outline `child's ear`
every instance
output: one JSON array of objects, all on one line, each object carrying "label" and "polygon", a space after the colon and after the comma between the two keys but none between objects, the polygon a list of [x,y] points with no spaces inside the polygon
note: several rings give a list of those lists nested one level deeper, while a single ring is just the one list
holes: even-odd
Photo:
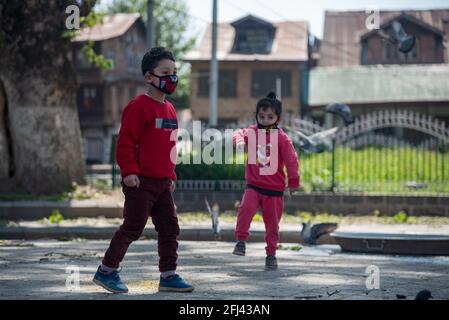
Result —
[{"label": "child's ear", "polygon": [[144,77],[146,83],[149,84],[153,82],[153,76],[148,72],[147,72]]}]

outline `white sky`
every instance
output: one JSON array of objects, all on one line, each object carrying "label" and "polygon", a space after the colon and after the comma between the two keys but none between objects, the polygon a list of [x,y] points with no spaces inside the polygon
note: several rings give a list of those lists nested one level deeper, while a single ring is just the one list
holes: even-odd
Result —
[{"label": "white sky", "polygon": [[[305,20],[309,22],[311,32],[321,38],[322,36],[325,10],[366,10],[371,8],[386,9],[392,10],[397,9],[416,9],[449,8],[449,0],[338,0],[315,0],[309,1],[299,0],[218,0],[218,20],[227,22],[235,20],[245,15],[250,13],[270,21],[289,20]],[[207,21],[211,21],[212,15],[212,0],[185,0],[189,8],[192,19],[199,28],[204,28]]]},{"label": "white sky", "polygon": [[[309,22],[309,26],[312,33],[322,39],[325,10],[364,10],[375,8],[382,10],[409,9],[433,9],[449,8],[449,0],[218,0],[218,21],[228,22],[236,20],[250,13],[259,17],[270,21],[291,20],[305,20]],[[188,6],[192,24],[189,32],[193,35],[200,35],[212,18],[212,0],[184,0]],[[109,3],[113,0],[101,0],[101,4]]]}]

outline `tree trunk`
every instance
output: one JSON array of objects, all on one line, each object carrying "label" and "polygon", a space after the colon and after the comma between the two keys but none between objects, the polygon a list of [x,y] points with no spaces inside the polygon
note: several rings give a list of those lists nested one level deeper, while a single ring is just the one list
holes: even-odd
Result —
[{"label": "tree trunk", "polygon": [[0,82],[0,180],[9,178],[10,160],[9,154],[9,150],[8,142],[6,134],[6,99],[3,86]]},{"label": "tree trunk", "polygon": [[[6,126],[9,130],[9,137],[12,148],[10,156],[13,164],[13,175],[19,186],[25,190],[37,194],[51,194],[61,192],[71,186],[72,182],[85,183],[85,169],[82,155],[80,127],[75,100],[77,85],[76,74],[68,57],[70,39],[64,38],[66,15],[65,10],[68,5],[76,4],[76,1],[7,1],[0,0],[0,57],[0,81],[4,86],[7,110]],[[84,10],[90,10],[94,3],[83,1]]]}]

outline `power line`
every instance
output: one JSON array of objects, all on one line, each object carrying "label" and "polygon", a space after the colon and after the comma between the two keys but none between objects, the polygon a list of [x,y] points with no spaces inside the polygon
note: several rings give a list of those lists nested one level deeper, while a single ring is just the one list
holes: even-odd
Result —
[{"label": "power line", "polygon": [[[191,18],[206,24],[210,26],[211,22],[203,18],[192,15],[188,13],[179,11],[172,8],[175,12],[186,14]],[[287,39],[289,40],[294,39],[296,38],[296,34],[289,32],[293,36],[291,37],[281,37],[277,36],[276,39],[279,40],[283,40]],[[320,51],[320,56],[332,57],[333,58],[340,59],[341,57],[336,55],[332,55],[328,53],[321,53]],[[227,2],[231,5],[244,12],[244,13],[249,14],[249,12],[240,7],[229,2]],[[291,44],[286,47],[288,47],[292,49],[303,49],[301,48],[303,47],[298,44],[297,46]],[[228,30],[228,27],[220,23],[216,26],[223,30]],[[308,31],[302,28],[301,28],[302,31]],[[298,26],[299,28],[299,25],[295,25]]]},{"label": "power line", "polygon": [[[289,20],[288,19],[270,8],[258,0],[256,0],[261,6],[268,10],[269,10],[285,20]],[[327,56],[325,57],[334,58],[339,60],[343,57],[324,52],[319,52],[320,57]],[[230,5],[245,13],[246,14],[250,14],[250,12],[237,5],[236,5],[228,0],[223,0]],[[341,47],[337,44],[332,42],[321,40],[321,42],[327,43],[337,48]],[[190,15],[188,15],[196,19],[207,22],[208,25],[210,22],[202,18],[197,17]],[[308,31],[298,24],[294,24],[294,26],[298,27],[301,31],[306,31],[308,34]],[[353,57],[356,57],[358,62],[360,57],[356,56],[351,52],[347,51],[345,52],[349,54]],[[419,76],[423,74],[419,72],[414,72],[412,73],[406,73],[411,74]],[[417,84],[417,88],[429,90],[422,85],[421,85]],[[291,39],[295,37],[277,37],[277,39]],[[217,26],[222,28],[227,29],[227,28],[220,24]],[[360,77],[360,75],[353,74],[352,77]],[[296,48],[296,46],[289,45],[290,48]],[[370,71],[366,71],[367,73]],[[294,33],[289,33],[292,34]],[[346,51],[341,51],[344,52]]]},{"label": "power line", "polygon": [[[319,40],[323,43],[326,43],[338,49],[343,53],[344,53],[353,58],[359,59],[359,56],[356,55],[352,52],[346,50],[339,45],[333,42],[332,42],[322,39]],[[289,19],[274,10],[258,0],[255,0],[260,6],[265,8],[267,10],[275,14],[281,18],[287,21],[289,21]],[[297,23],[298,22],[292,21],[294,26],[298,28],[299,30],[304,31],[309,35],[309,34],[316,38],[320,39],[314,35],[302,26]],[[241,7],[236,5],[228,0],[223,0],[232,6],[247,14],[249,14],[249,12]]]}]

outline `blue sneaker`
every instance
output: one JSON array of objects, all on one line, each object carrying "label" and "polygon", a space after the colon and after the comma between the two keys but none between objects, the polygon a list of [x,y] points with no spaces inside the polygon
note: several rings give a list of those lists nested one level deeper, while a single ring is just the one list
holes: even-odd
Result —
[{"label": "blue sneaker", "polygon": [[118,273],[121,271],[115,271],[109,274],[105,274],[101,272],[100,271],[100,267],[99,267],[92,281],[96,284],[113,293],[128,293],[128,289],[126,285],[122,282]]},{"label": "blue sneaker", "polygon": [[190,292],[194,290],[194,287],[190,284],[183,280],[179,275],[176,274],[166,279],[160,277],[159,290],[161,292]]}]

